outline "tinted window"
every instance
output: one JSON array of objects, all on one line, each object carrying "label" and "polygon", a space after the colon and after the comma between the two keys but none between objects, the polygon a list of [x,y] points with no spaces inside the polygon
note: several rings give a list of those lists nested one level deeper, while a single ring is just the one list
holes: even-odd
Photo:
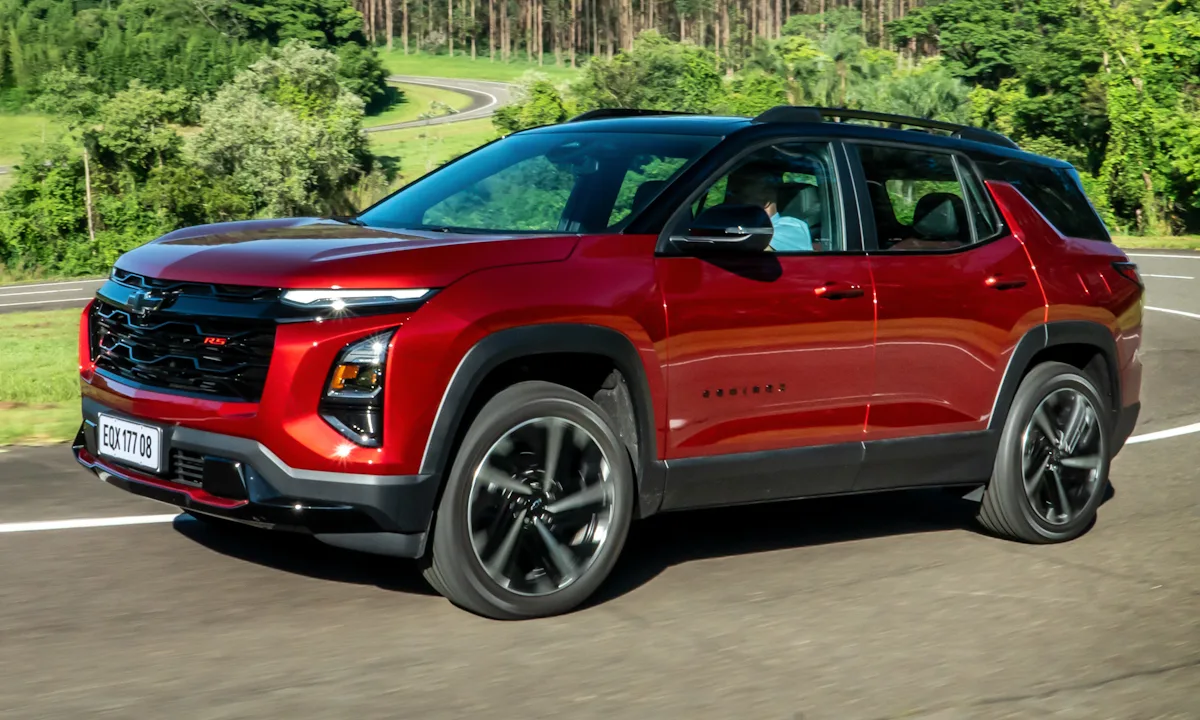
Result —
[{"label": "tinted window", "polygon": [[1059,232],[1066,236],[1105,241],[1111,241],[1108,232],[1083,191],[1077,175],[1073,169],[1048,167],[1017,161],[1008,161],[991,166],[989,174],[1000,180],[1010,183],[1023,194]]},{"label": "tinted window", "polygon": [[958,248],[993,234],[997,226],[990,216],[990,205],[983,205],[978,191],[965,191],[954,155],[917,149],[859,145],[858,149],[866,181],[880,249],[897,251]]},{"label": "tinted window", "polygon": [[[821,252],[845,250],[836,177],[829,146],[823,143],[783,143],[755,151],[740,160],[733,169],[713,182],[692,205],[692,217],[705,209],[722,204],[755,204],[763,207],[772,221],[773,237],[768,249],[777,252]],[[683,233],[687,228],[679,227],[675,233]]]},{"label": "tinted window", "polygon": [[719,141],[716,137],[613,133],[534,133],[514,135],[478,150],[409,185],[359,216],[365,224],[393,228],[495,233],[544,232],[590,233],[617,229],[653,200],[674,178]]}]

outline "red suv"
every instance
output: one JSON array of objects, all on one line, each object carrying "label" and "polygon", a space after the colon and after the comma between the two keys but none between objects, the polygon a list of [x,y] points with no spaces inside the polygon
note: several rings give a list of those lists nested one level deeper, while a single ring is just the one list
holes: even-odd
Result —
[{"label": "red suv", "polygon": [[614,566],[632,520],[669,510],[929,486],[959,486],[980,502],[979,521],[992,533],[1029,542],[1067,541],[1088,529],[1106,492],[1109,463],[1132,431],[1139,409],[1142,286],[1135,266],[1113,245],[1070,165],[1023,152],[1003,136],[974,128],[861,112],[783,106],[752,119],[609,110],[503,138],[438,169],[353,218],[264,220],[181,229],[123,256],[83,317],[80,342],[84,421],[73,450],[81,463],[115,486],[180,507],[193,516],[305,532],[338,547],[420,559],[430,584],[459,606],[495,618],[522,618],[564,612],[587,599]]}]

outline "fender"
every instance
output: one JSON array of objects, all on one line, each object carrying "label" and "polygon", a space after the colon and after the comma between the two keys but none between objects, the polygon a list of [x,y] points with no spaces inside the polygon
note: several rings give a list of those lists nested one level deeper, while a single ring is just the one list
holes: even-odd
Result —
[{"label": "fender", "polygon": [[997,439],[1005,424],[1011,405],[1021,381],[1035,356],[1041,351],[1058,346],[1075,344],[1092,346],[1099,350],[1106,363],[1112,385],[1106,389],[1117,402],[1110,409],[1113,414],[1112,423],[1119,411],[1120,383],[1116,344],[1111,332],[1107,327],[1095,322],[1073,321],[1055,321],[1030,329],[1017,344],[1009,358],[1006,370],[995,400],[988,428],[996,433]]},{"label": "fender", "polygon": [[585,353],[608,357],[625,378],[634,408],[639,438],[635,470],[638,489],[638,516],[644,517],[656,512],[661,503],[665,482],[665,464],[658,460],[652,398],[644,365],[631,340],[617,330],[595,325],[553,323],[517,327],[499,331],[483,338],[465,354],[453,374],[437,411],[419,471],[444,477],[450,468],[453,445],[469,402],[488,374],[505,362],[527,356],[556,353]]}]

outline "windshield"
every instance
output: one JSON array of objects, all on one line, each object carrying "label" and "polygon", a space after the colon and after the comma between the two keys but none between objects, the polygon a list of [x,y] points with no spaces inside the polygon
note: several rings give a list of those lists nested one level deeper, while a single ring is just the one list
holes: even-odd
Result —
[{"label": "windshield", "polygon": [[411,184],[358,216],[365,225],[388,228],[473,233],[592,233],[617,230],[654,199],[668,183],[718,142],[719,137],[620,133],[535,133],[514,135],[476,151]]}]

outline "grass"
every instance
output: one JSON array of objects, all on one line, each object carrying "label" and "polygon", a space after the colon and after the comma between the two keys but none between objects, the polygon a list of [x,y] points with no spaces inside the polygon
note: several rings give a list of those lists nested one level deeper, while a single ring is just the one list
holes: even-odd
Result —
[{"label": "grass", "polygon": [[0,445],[70,440],[78,428],[80,415],[77,346],[77,338],[80,310],[75,309],[0,315]]},{"label": "grass", "polygon": [[404,101],[378,115],[364,118],[363,127],[372,127],[416,120],[423,114],[430,111],[434,102],[442,103],[460,112],[471,104],[471,98],[461,93],[427,86],[403,84],[395,84],[404,93]]},{"label": "grass", "polygon": [[1183,236],[1114,236],[1114,242],[1123,249],[1131,250],[1142,249],[1153,249],[1200,250],[1200,235],[1185,235]]},{"label": "grass", "polygon": [[27,144],[42,142],[55,139],[63,133],[64,129],[60,122],[46,115],[26,114],[0,114],[0,166],[10,166],[20,161],[22,147]]},{"label": "grass", "polygon": [[399,185],[406,184],[445,163],[495,138],[498,134],[489,118],[455,123],[426,126],[374,133],[369,136],[373,152],[378,155],[397,158],[399,162]]},{"label": "grass", "polygon": [[578,69],[554,65],[553,55],[546,57],[543,65],[527,61],[521,56],[506,63],[498,60],[494,62],[488,59],[486,46],[480,56],[473,61],[468,55],[436,55],[424,53],[411,53],[406,55],[398,48],[391,52],[381,51],[383,62],[388,71],[393,74],[513,82],[530,70],[545,74],[555,81],[571,80],[579,73]]}]

